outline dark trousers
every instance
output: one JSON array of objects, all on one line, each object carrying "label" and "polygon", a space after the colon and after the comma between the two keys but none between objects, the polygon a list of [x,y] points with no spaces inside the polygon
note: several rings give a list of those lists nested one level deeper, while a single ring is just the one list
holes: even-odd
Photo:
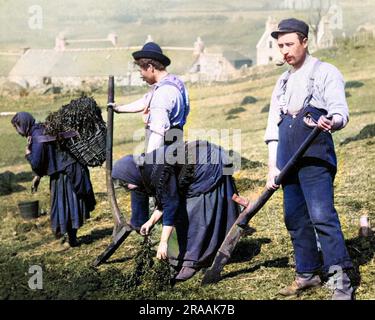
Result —
[{"label": "dark trousers", "polygon": [[[291,236],[295,254],[296,268],[297,273],[310,273],[322,268],[326,273],[332,267],[351,268],[352,264],[346,248],[338,216],[334,206],[333,182],[337,164],[332,137],[329,132],[321,132],[305,153],[303,157],[298,163],[293,173],[289,175],[283,184],[284,196],[284,210],[286,226]],[[288,114],[282,115],[282,120],[279,124],[279,139],[277,155],[277,166],[281,170],[313,129],[303,122],[304,117],[308,116],[317,122],[320,116],[327,112],[307,105],[296,117]],[[322,262],[317,245],[317,240],[319,241],[323,258]]]},{"label": "dark trousers", "polygon": [[[283,185],[284,197],[284,204],[285,224],[290,234],[295,253],[296,269],[297,273],[308,273],[313,272],[323,267],[323,271],[328,272],[331,267],[338,266],[344,269],[352,268],[352,264],[346,248],[344,238],[338,216],[334,206],[334,198],[333,185],[334,175],[328,166],[321,165],[319,162],[315,165],[311,164],[301,167],[288,177],[288,181]],[[320,243],[323,258],[322,262],[317,247],[317,236]]]},{"label": "dark trousers", "polygon": [[149,197],[146,193],[140,192],[136,190],[131,190],[131,208],[132,212],[130,222],[133,227],[138,229],[139,228],[145,223],[148,221],[149,217]]}]

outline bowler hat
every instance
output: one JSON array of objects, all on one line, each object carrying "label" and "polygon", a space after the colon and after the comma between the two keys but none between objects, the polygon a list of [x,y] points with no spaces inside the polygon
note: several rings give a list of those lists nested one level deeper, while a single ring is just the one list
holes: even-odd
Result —
[{"label": "bowler hat", "polygon": [[273,38],[277,39],[279,34],[284,33],[292,33],[297,32],[301,33],[307,37],[308,37],[309,30],[309,26],[303,21],[293,18],[289,18],[291,19],[285,19],[280,22],[277,30],[272,32],[271,35]]},{"label": "bowler hat", "polygon": [[142,50],[132,53],[134,59],[137,60],[143,58],[153,59],[160,62],[165,66],[169,66],[171,62],[169,58],[163,54],[162,50],[159,45],[153,42],[148,42],[143,46]]}]

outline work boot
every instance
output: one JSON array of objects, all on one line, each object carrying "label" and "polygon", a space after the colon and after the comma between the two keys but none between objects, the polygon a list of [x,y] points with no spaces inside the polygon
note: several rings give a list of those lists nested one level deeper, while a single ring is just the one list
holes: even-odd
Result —
[{"label": "work boot", "polygon": [[327,284],[333,291],[332,298],[330,299],[335,300],[354,300],[354,289],[351,283],[351,281],[346,272],[337,272],[330,276],[328,281]]},{"label": "work boot", "polygon": [[304,276],[297,275],[295,280],[292,283],[292,284],[280,290],[279,293],[280,294],[284,296],[289,296],[298,295],[303,291],[309,288],[317,287],[321,285],[321,280],[319,276],[311,274],[311,275],[306,277]]},{"label": "work boot", "polygon": [[59,250],[65,251],[69,249],[70,247],[68,239],[68,235],[66,234],[64,234],[64,236],[63,234],[59,240],[59,248],[60,246]]},{"label": "work boot", "polygon": [[185,281],[189,279],[194,276],[197,271],[197,269],[189,267],[182,267],[181,269],[175,278],[176,281]]},{"label": "work boot", "polygon": [[256,229],[251,227],[248,225],[247,224],[244,228],[244,230],[242,232],[242,236],[245,237],[250,236],[257,231],[256,230]]},{"label": "work boot", "polygon": [[131,229],[135,231],[139,234],[140,234],[140,231],[141,227],[138,227],[134,226],[130,221],[128,224],[131,228]]}]

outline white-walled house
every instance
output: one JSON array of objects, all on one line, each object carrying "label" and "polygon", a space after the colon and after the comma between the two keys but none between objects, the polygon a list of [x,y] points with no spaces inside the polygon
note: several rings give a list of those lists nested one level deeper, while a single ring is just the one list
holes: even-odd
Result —
[{"label": "white-walled house", "polygon": [[278,21],[271,17],[268,17],[265,26],[265,30],[263,34],[258,42],[256,46],[257,54],[257,60],[256,65],[266,65],[270,63],[273,63],[278,60],[282,60],[282,56],[277,45],[277,41],[271,36],[271,32],[276,30],[278,25]]}]

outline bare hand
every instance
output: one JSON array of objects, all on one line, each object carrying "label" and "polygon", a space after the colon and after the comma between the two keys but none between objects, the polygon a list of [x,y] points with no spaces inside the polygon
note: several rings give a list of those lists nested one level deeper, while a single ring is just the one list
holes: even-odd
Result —
[{"label": "bare hand", "polygon": [[303,120],[305,123],[307,125],[312,128],[316,127],[317,126],[317,122],[310,116],[312,115],[308,115],[304,117]]},{"label": "bare hand", "polygon": [[117,106],[115,102],[109,102],[111,103],[107,103],[107,110],[109,107],[113,108],[113,111],[117,113],[118,111]]},{"label": "bare hand", "polygon": [[161,241],[159,244],[157,252],[157,258],[163,260],[167,259],[167,254],[168,246],[167,242]]},{"label": "bare hand", "polygon": [[272,168],[270,168],[268,174],[267,181],[266,185],[267,189],[272,190],[277,190],[279,187],[279,185],[275,184],[275,178],[280,174],[280,170],[276,167]]},{"label": "bare hand", "polygon": [[311,127],[315,127],[317,126],[323,131],[328,131],[332,129],[333,125],[333,121],[322,115],[318,120],[318,122],[315,121],[311,116],[307,116],[304,118],[304,122],[309,126]]},{"label": "bare hand", "polygon": [[324,116],[321,116],[318,121],[317,126],[323,131],[328,131],[332,129],[333,125],[333,120],[330,120]]},{"label": "bare hand", "polygon": [[32,193],[33,193],[37,192],[38,188],[41,178],[40,176],[35,176],[32,181],[31,192]]},{"label": "bare hand", "polygon": [[142,225],[140,230],[140,234],[144,236],[149,235],[151,228],[152,230],[153,225],[150,221],[150,220],[148,221]]},{"label": "bare hand", "polygon": [[32,138],[33,137],[29,136],[27,138],[27,144],[25,150],[25,156],[29,155],[31,153],[30,146],[32,142]]},{"label": "bare hand", "polygon": [[31,153],[31,149],[30,151],[29,146],[26,146],[25,151],[25,156],[29,155]]}]

